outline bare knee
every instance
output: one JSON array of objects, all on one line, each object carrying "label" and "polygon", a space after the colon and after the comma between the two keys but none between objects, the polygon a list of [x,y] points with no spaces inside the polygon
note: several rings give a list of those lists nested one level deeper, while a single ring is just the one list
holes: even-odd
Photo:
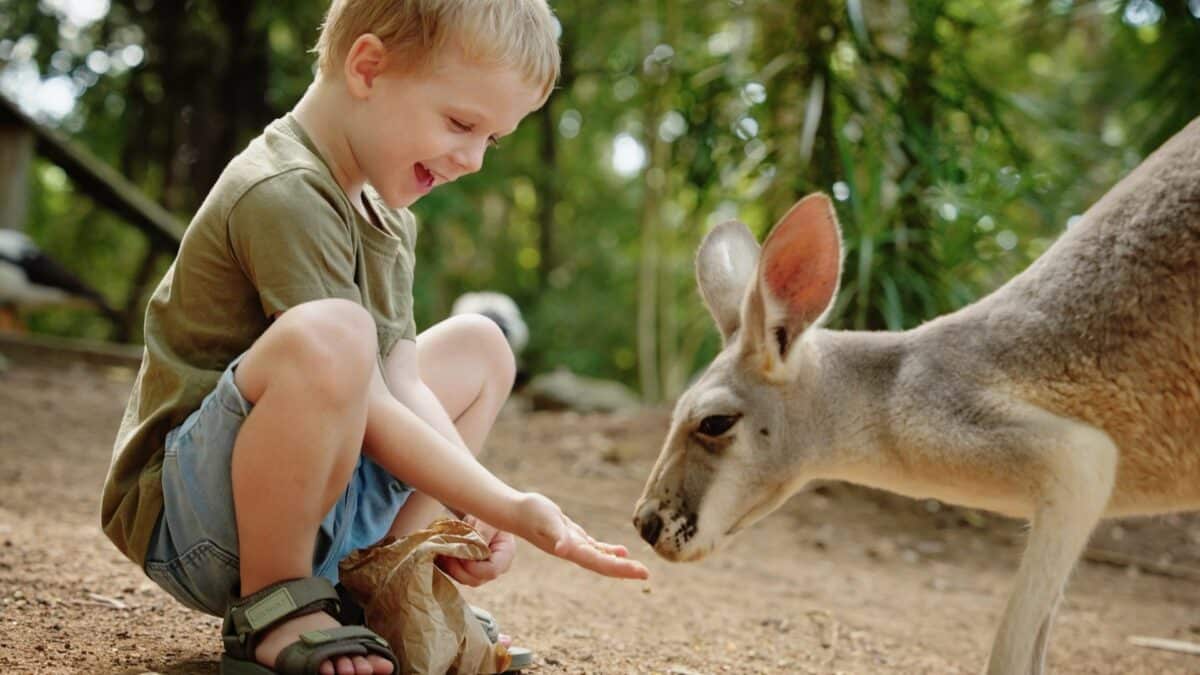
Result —
[{"label": "bare knee", "polygon": [[480,314],[462,314],[450,320],[462,323],[461,329],[468,344],[472,345],[481,362],[482,370],[485,374],[484,387],[493,389],[505,397],[511,389],[516,373],[515,356],[503,332],[496,322]]},{"label": "bare knee", "polygon": [[366,309],[350,300],[328,299],[298,305],[284,312],[269,329],[246,357],[247,364],[239,367],[239,387],[243,384],[241,378],[248,365],[253,367],[247,378],[249,386],[242,392],[252,401],[258,397],[251,395],[257,387],[259,396],[271,379],[287,378],[290,384],[304,388],[307,395],[338,403],[364,397],[377,364],[377,339],[374,321]]}]

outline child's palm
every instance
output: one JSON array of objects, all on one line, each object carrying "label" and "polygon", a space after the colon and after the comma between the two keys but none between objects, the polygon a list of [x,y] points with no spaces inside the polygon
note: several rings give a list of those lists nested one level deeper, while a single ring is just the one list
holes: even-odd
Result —
[{"label": "child's palm", "polygon": [[591,537],[583,528],[566,516],[556,504],[542,495],[532,493],[527,495],[526,510],[529,534],[526,538],[544,551],[602,575],[621,578],[638,579],[649,578],[648,570],[641,563],[627,558],[628,552],[624,546],[600,542]]}]

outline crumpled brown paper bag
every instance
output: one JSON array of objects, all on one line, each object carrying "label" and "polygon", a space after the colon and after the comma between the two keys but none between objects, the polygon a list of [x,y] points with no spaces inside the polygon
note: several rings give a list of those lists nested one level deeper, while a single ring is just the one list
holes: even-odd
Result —
[{"label": "crumpled brown paper bag", "polygon": [[366,625],[387,640],[401,664],[401,673],[472,675],[503,673],[512,662],[504,645],[491,643],[482,626],[460,594],[456,585],[435,563],[436,556],[443,555],[464,559],[482,560],[490,556],[487,544],[471,526],[459,520],[444,519],[435,522],[430,527],[397,540],[389,538],[370,548],[357,550],[340,563],[341,582],[365,611]]}]

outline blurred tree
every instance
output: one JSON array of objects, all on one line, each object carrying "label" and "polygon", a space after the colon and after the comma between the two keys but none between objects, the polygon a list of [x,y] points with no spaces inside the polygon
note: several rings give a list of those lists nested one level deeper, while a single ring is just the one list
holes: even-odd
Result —
[{"label": "blurred tree", "polygon": [[[552,0],[562,24],[563,76],[549,103],[489,157],[485,171],[433,192],[414,207],[422,223],[416,300],[421,325],[439,320],[459,292],[484,286],[508,292],[523,306],[534,335],[525,356],[535,371],[559,366],[637,384],[648,400],[671,399],[719,344],[694,289],[692,255],[705,231],[719,221],[739,217],[761,236],[795,199],[814,189],[830,192],[838,208],[847,245],[843,287],[831,326],[902,329],[968,303],[1021,269],[1100,194],[1200,110],[1200,2],[1193,0],[708,0],[596,4],[579,0]],[[184,219],[194,210],[226,162],[271,119],[291,108],[313,76],[311,52],[326,1],[164,0],[0,0],[0,91],[103,157]],[[54,166],[34,162],[27,229],[55,256],[64,259],[100,289],[118,298],[140,278],[154,280],[169,260],[145,260],[142,237],[72,194],[69,182]],[[75,335],[106,335],[102,320],[81,312],[49,312],[31,317],[35,329]]]}]

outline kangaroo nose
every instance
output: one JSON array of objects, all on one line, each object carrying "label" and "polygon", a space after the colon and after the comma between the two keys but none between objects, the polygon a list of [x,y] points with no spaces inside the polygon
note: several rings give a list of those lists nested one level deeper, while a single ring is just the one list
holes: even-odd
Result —
[{"label": "kangaroo nose", "polygon": [[648,505],[637,517],[635,520],[642,538],[653,547],[655,545],[662,531],[663,522],[657,511],[652,505]]}]

